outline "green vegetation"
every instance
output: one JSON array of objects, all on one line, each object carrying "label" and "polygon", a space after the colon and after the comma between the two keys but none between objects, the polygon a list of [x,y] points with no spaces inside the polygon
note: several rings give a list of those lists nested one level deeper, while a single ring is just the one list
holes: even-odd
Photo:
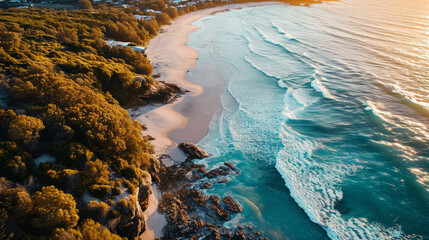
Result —
[{"label": "green vegetation", "polygon": [[[56,238],[69,236],[73,239],[120,239],[119,235],[111,234],[109,229],[90,219],[103,222],[109,215],[114,216],[116,201],[108,200],[123,192],[122,188],[134,193],[142,183],[145,171],[150,167],[153,149],[147,139],[142,136],[141,124],[131,120],[127,112],[121,106],[134,100],[156,82],[151,76],[153,68],[143,54],[126,47],[110,47],[104,40],[109,39],[129,41],[142,46],[155,35],[160,26],[157,21],[137,21],[132,14],[120,9],[107,8],[92,13],[82,10],[69,12],[44,9],[16,9],[0,10],[0,90],[9,94],[10,105],[0,108],[0,184],[0,214],[4,217],[0,223],[0,235],[13,238],[45,236]],[[86,204],[83,200],[87,194],[99,200]],[[79,1],[84,8],[90,8],[87,1]],[[42,160],[49,155],[54,161]],[[133,80],[136,76],[140,76],[138,81]]]}]

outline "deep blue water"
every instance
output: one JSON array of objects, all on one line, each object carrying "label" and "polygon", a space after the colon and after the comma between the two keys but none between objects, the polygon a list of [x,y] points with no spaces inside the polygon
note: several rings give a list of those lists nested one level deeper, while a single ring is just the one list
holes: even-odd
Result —
[{"label": "deep blue water", "polygon": [[429,239],[429,0],[344,0],[314,5],[308,7],[280,5],[241,9],[221,13],[201,19],[195,23],[202,28],[190,35],[189,45],[199,51],[197,66],[189,72],[194,76],[204,74],[208,65],[216,66],[227,86],[221,98],[223,109],[212,120],[208,135],[199,143],[211,153],[213,157],[200,161],[212,168],[229,160],[241,170],[240,175],[230,175],[228,184],[217,184],[206,192],[210,194],[233,195],[244,206],[244,212],[235,216],[227,225],[251,224],[273,239]]}]

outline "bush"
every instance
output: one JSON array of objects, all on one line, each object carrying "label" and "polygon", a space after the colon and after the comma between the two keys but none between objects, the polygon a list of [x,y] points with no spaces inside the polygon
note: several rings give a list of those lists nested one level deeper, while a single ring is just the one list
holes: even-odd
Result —
[{"label": "bush", "polygon": [[171,22],[171,18],[165,13],[161,13],[156,15],[156,19],[160,24],[164,25],[166,24],[170,24]]},{"label": "bush", "polygon": [[1,176],[4,176],[12,180],[22,180],[25,175],[27,170],[27,166],[30,160],[31,156],[20,148],[18,146],[15,142],[0,142],[0,162],[1,166],[0,171]]},{"label": "bush", "polygon": [[49,186],[47,187],[43,187],[41,191],[35,193],[31,198],[33,202],[34,206],[32,212],[34,217],[31,220],[31,227],[38,229],[42,229],[50,231],[54,230],[56,228],[72,228],[76,226],[79,218],[78,214],[78,210],[76,208],[76,203],[72,195],[64,193],[64,192],[57,189],[53,186]]},{"label": "bush", "polygon": [[31,211],[33,204],[30,196],[25,189],[21,187],[15,188],[10,188],[0,193],[0,209],[4,209],[7,211],[7,215],[13,218],[18,218],[23,216],[27,214]]},{"label": "bush", "polygon": [[81,8],[86,9],[91,9],[93,8],[92,4],[90,0],[78,0],[78,3]]},{"label": "bush", "polygon": [[78,240],[103,240],[107,239],[112,240],[121,240],[122,238],[116,234],[111,233],[107,228],[98,223],[93,221],[92,219],[89,219],[82,223],[82,224],[77,230],[73,229],[67,229],[59,228],[55,229],[52,239],[55,240],[69,239]]},{"label": "bush", "polygon": [[45,128],[41,120],[36,118],[24,115],[19,115],[12,120],[9,126],[8,135],[9,133],[9,138],[15,141],[26,144],[39,138],[39,132]]},{"label": "bush", "polygon": [[90,202],[86,207],[87,215],[91,218],[101,221],[106,217],[110,209],[110,206],[107,204],[101,201],[90,201]]}]

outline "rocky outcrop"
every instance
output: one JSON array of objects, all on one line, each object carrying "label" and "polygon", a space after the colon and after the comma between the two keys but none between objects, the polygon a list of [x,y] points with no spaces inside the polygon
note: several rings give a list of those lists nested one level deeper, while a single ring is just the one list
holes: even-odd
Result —
[{"label": "rocky outcrop", "polygon": [[166,103],[171,102],[175,99],[176,99],[178,93],[183,93],[184,91],[177,86],[177,85],[160,81],[153,83],[145,93],[138,96],[141,100],[143,100],[147,102],[155,102]]},{"label": "rocky outcrop", "polygon": [[[142,94],[135,97],[128,102],[126,106],[128,108],[136,106],[140,106],[152,103],[160,103],[164,104],[172,102],[181,94],[186,92],[174,84],[158,81],[148,85],[148,89]],[[136,82],[146,82],[147,80],[141,76],[137,76],[135,79]]]},{"label": "rocky outcrop", "polygon": [[151,162],[149,170],[150,176],[151,174],[152,181],[158,184],[160,181],[159,177],[160,173],[165,169],[164,165],[157,159],[152,157],[151,158],[150,160]]},{"label": "rocky outcrop", "polygon": [[221,205],[220,199],[218,196],[212,195],[210,197],[210,201],[212,204],[208,207],[216,213],[219,218],[223,220],[228,221],[231,219],[229,212],[226,211]]},{"label": "rocky outcrop", "polygon": [[243,212],[242,207],[240,204],[231,197],[229,196],[227,196],[222,199],[222,202],[224,202],[229,211],[234,212]]},{"label": "rocky outcrop", "polygon": [[[133,239],[141,235],[145,231],[146,227],[143,212],[138,201],[136,195],[130,195],[123,198],[113,207],[109,218],[105,224],[111,232],[116,233],[120,235],[129,239]],[[138,195],[138,193],[135,194]]]},{"label": "rocky outcrop", "polygon": [[146,227],[144,216],[144,211],[148,208],[149,202],[149,197],[152,192],[151,183],[152,185],[152,179],[149,172],[143,171],[139,186],[132,195],[126,191],[124,191],[114,198],[109,200],[113,203],[111,209],[107,214],[103,221],[105,226],[107,226],[111,232],[118,234],[129,239],[133,239],[137,238],[145,231]]},{"label": "rocky outcrop", "polygon": [[211,187],[213,183],[224,182],[228,180],[224,179],[222,180],[215,179],[219,176],[230,174],[234,171],[239,171],[231,164],[225,164],[208,172],[203,165],[195,164],[189,159],[183,163],[169,167],[161,167],[160,175],[160,183],[158,185],[163,193],[159,208],[160,213],[165,213],[168,224],[161,239],[205,239],[212,240],[253,239],[259,239],[261,234],[251,228],[238,226],[236,229],[224,227],[224,222],[232,219],[235,214],[243,211],[242,206],[231,197],[227,196],[222,199],[218,196],[214,195],[206,196],[200,189]]},{"label": "rocky outcrop", "polygon": [[224,162],[224,165],[230,168],[230,169],[238,174],[240,173],[239,170],[236,169],[232,163],[228,162]]},{"label": "rocky outcrop", "polygon": [[152,183],[150,174],[148,172],[144,172],[144,175],[140,185],[139,188],[137,196],[138,197],[138,201],[143,212],[148,208],[149,204],[149,198],[151,193],[152,195],[152,190],[151,185]]},{"label": "rocky outcrop", "polygon": [[186,142],[184,142],[179,144],[178,148],[182,150],[190,159],[200,159],[204,158],[209,157],[209,154],[202,148],[192,143]]},{"label": "rocky outcrop", "polygon": [[211,179],[211,178],[215,178],[221,176],[221,175],[224,176],[228,175],[230,173],[226,170],[221,168],[215,168],[217,169],[213,169],[206,173],[206,176]]}]

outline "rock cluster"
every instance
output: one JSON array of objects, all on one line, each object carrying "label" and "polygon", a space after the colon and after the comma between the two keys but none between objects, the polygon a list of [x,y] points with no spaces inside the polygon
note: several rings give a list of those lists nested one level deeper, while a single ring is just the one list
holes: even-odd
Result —
[{"label": "rock cluster", "polygon": [[209,156],[207,152],[202,148],[192,143],[186,142],[184,142],[179,144],[178,148],[182,150],[190,159],[200,159],[205,158]]},{"label": "rock cluster", "polygon": [[190,157],[184,163],[167,167],[160,166],[158,186],[163,193],[159,207],[159,211],[165,213],[167,218],[168,224],[165,230],[162,239],[210,239],[216,240],[221,239],[267,239],[260,236],[261,234],[255,230],[250,226],[243,227],[239,226],[235,229],[227,228],[223,226],[224,222],[229,220],[236,214],[243,212],[242,206],[230,196],[226,196],[222,198],[216,195],[210,195],[206,196],[200,189],[209,188],[214,184],[228,181],[224,179],[217,180],[218,177],[222,177],[234,173],[240,173],[233,164],[225,162],[223,166],[207,171],[203,165],[193,163],[191,159],[198,157],[209,156],[206,152],[198,146],[185,143],[181,145],[184,152],[188,152]]},{"label": "rock cluster", "polygon": [[[134,100],[130,101],[127,105],[127,107],[141,106],[146,104],[155,103],[169,103],[174,101],[177,97],[186,92],[186,91],[180,88],[174,84],[168,83],[161,81],[159,81],[149,85],[149,89],[142,94],[138,95]],[[143,77],[139,76],[135,78],[135,82],[142,82],[147,80]]]},{"label": "rock cluster", "polygon": [[240,204],[231,197],[229,196],[227,196],[223,198],[222,201],[223,202],[225,203],[229,211],[234,212],[243,212],[242,207]]}]

